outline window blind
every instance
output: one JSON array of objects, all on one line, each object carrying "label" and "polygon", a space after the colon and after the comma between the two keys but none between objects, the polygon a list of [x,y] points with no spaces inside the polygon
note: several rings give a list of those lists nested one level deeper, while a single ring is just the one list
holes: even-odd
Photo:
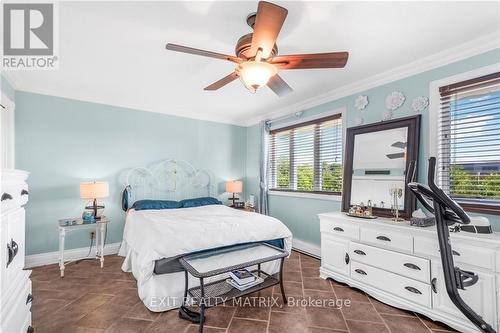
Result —
[{"label": "window blind", "polygon": [[270,189],[286,191],[333,193],[340,193],[342,186],[342,123],[341,114],[295,125],[280,129],[271,131],[269,142],[269,177],[268,181]]},{"label": "window blind", "polygon": [[493,205],[498,207],[500,200],[500,72],[493,74],[445,86],[440,88],[440,113],[438,129],[438,168],[439,166],[438,181],[441,187],[454,198],[464,202],[479,205]]}]

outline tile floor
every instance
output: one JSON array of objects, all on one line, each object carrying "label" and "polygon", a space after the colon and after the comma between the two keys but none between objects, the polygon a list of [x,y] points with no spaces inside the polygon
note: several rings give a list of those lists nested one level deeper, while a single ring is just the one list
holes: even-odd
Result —
[{"label": "tile floor", "polygon": [[[319,300],[321,306],[283,306],[280,300],[277,304],[255,305],[231,303],[208,309],[205,332],[210,333],[237,332],[241,333],[250,332],[288,333],[299,332],[319,333],[338,332],[394,332],[416,333],[420,332],[435,333],[453,331],[444,325],[433,322],[421,316],[394,308],[377,301],[361,292],[340,284],[332,280],[323,280],[318,277],[319,260],[294,252],[285,264],[285,290],[288,297],[293,296],[296,301],[311,299]],[[84,333],[117,332],[121,333],[134,332],[198,332],[197,326],[179,318],[177,310],[161,313],[153,313],[146,309],[137,296],[136,284],[131,274],[122,272],[120,268],[123,259],[117,256],[107,256],[104,269],[100,270],[97,261],[85,261],[67,266],[65,279],[60,279],[57,265],[49,265],[33,269],[32,279],[34,300],[32,310],[35,333]],[[268,289],[251,296],[279,297],[279,290],[275,286],[276,290]],[[332,302],[340,300],[351,300],[351,306],[340,309]]]}]

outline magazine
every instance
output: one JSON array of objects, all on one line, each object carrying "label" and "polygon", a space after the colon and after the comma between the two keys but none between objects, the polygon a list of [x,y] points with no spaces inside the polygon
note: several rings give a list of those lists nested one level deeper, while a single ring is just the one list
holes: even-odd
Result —
[{"label": "magazine", "polygon": [[249,283],[242,285],[241,285],[236,282],[231,278],[226,279],[226,282],[237,289],[241,291],[243,291],[255,286],[265,281],[264,280],[264,279],[260,277],[255,277],[257,278],[253,281]]},{"label": "magazine", "polygon": [[236,282],[241,285],[243,285],[254,281],[257,277],[253,274],[247,269],[241,269],[229,272],[230,277]]}]

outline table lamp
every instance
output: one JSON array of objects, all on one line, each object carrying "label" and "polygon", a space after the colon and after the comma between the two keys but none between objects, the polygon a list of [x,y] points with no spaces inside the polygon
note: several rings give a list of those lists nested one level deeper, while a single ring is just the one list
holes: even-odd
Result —
[{"label": "table lamp", "polygon": [[98,205],[97,200],[99,198],[104,198],[109,196],[109,187],[108,182],[99,182],[93,181],[95,182],[82,182],[80,185],[80,197],[84,199],[93,199],[92,205],[85,206],[85,209],[89,209],[93,210],[94,215],[95,219],[100,219],[101,217],[97,215],[97,209],[104,209],[104,205]]},{"label": "table lamp", "polygon": [[231,198],[228,199],[233,201],[232,207],[233,205],[234,207],[236,200],[238,200],[240,199],[235,197],[235,193],[241,193],[242,191],[242,182],[240,181],[227,181],[225,185],[226,191],[227,192],[229,192],[233,194]]}]

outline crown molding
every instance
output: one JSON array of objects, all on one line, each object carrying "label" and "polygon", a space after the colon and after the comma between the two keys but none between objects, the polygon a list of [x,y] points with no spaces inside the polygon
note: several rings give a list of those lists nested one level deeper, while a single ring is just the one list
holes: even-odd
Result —
[{"label": "crown molding", "polygon": [[261,121],[282,117],[299,111],[303,111],[316,106],[371,89],[421,73],[478,55],[495,49],[500,47],[500,32],[495,32],[448,49],[392,69],[332,90],[328,92],[309,98],[305,100],[259,116],[250,118],[241,125],[249,127],[257,124]]}]

